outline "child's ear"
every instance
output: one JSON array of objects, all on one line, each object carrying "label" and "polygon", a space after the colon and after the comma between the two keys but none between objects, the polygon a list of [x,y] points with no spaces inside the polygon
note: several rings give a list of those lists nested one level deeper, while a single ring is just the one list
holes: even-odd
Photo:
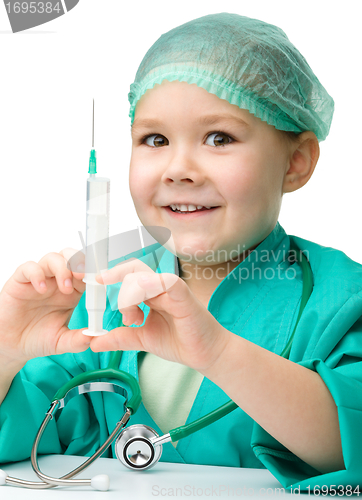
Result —
[{"label": "child's ear", "polygon": [[302,187],[308,182],[313,173],[318,160],[320,152],[318,139],[314,133],[310,131],[307,131],[300,134],[297,142],[290,146],[290,152],[288,168],[284,178],[283,189],[283,193],[293,192]]}]

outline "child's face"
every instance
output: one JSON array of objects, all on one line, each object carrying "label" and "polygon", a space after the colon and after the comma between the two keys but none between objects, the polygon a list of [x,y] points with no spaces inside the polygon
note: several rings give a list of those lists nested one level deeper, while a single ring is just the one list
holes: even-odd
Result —
[{"label": "child's face", "polygon": [[[171,231],[178,257],[184,261],[206,265],[224,262],[231,259],[225,253],[235,260],[236,254],[255,247],[272,231],[278,219],[282,201],[284,178],[288,168],[289,152],[280,132],[251,114],[195,85],[176,81],[165,81],[146,92],[137,104],[134,123],[132,129],[132,153],[130,167],[130,189],[137,213],[144,226],[165,226]],[[219,207],[213,210],[201,212],[196,216],[173,214],[168,206],[175,203]],[[211,115],[215,117],[210,124],[205,121]],[[153,124],[140,123],[144,120],[157,121]],[[149,136],[142,143],[142,137]],[[236,120],[244,120],[244,125]]]}]

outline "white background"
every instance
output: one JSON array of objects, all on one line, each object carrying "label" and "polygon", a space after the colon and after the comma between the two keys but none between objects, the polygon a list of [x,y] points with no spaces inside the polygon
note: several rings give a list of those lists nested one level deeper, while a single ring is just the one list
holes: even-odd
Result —
[{"label": "white background", "polygon": [[0,256],[0,289],[20,264],[29,260],[37,261],[46,253],[68,247],[81,248],[78,231],[85,232],[85,190],[91,141],[92,97],[96,103],[96,121],[95,142],[98,158],[98,174],[111,178],[111,235],[136,228],[139,223],[128,188],[128,172],[131,146],[128,92],[142,58],[151,45],[165,32],[192,19],[216,12],[229,12],[260,19],[280,27],[304,56],[328,92],[335,99],[335,112],[330,134],[321,145],[321,155],[315,173],[307,185],[295,193],[285,195],[279,221],[288,233],[342,250],[353,259],[362,262],[360,208],[362,174],[360,117],[362,113],[360,5],[358,1],[332,2],[328,1],[240,0],[187,0],[166,2],[111,0],[80,0],[79,4],[67,14],[51,22],[28,31],[12,34],[4,5],[0,3],[0,46],[1,60],[0,99],[0,188],[1,225]]}]

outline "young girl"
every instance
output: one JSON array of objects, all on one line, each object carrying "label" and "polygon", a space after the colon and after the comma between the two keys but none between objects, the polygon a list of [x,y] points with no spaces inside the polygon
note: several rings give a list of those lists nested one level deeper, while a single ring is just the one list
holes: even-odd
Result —
[{"label": "young girl", "polygon": [[[163,247],[156,267],[137,253],[110,263],[110,270],[96,278],[107,285],[108,307],[103,320],[107,335],[90,339],[81,333],[87,325],[83,275],[67,268],[67,250],[46,255],[39,263],[29,262],[19,267],[0,293],[0,350],[1,354],[0,463],[28,459],[35,434],[52,397],[62,384],[84,371],[107,367],[111,351],[124,350],[119,367],[139,379],[144,402],[129,424],[142,423],[155,429],[160,435],[177,426],[191,422],[231,399],[239,407],[217,422],[175,443],[165,443],[162,461],[254,468],[267,467],[286,488],[339,485],[343,492],[361,483],[362,443],[361,423],[362,267],[341,252],[286,234],[278,222],[283,194],[295,191],[308,183],[319,158],[319,143],[328,135],[333,113],[333,102],[304,59],[280,28],[234,14],[220,13],[193,20],[162,35],[148,51],[131,86],[132,154],[130,169],[130,189],[137,213],[144,226],[164,226],[171,231],[176,257]],[[49,426],[40,446],[40,453],[61,453],[91,456],[119,421],[119,400],[96,393],[73,400]],[[299,263],[288,260],[288,252],[296,244],[309,259],[315,285],[295,332],[288,360],[282,355],[298,320],[303,278]],[[119,328],[121,312],[124,326]]]}]

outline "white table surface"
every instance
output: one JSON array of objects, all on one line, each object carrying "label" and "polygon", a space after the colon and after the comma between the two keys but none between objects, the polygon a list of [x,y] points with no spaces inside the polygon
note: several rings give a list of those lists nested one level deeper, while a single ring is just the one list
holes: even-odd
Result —
[{"label": "white table surface", "polygon": [[[0,486],[0,500],[44,499],[57,498],[71,500],[93,499],[98,500],[130,499],[145,500],[184,498],[242,498],[257,499],[271,496],[277,499],[291,494],[266,470],[178,464],[160,462],[153,468],[142,472],[129,470],[116,459],[100,458],[76,478],[90,478],[98,474],[107,474],[110,478],[110,489],[106,492],[96,491],[90,487],[59,487],[41,490],[35,489],[26,489],[8,485]],[[39,456],[39,466],[43,473],[55,477],[60,477],[85,461],[84,457],[58,455]],[[20,462],[1,466],[10,476],[38,481],[29,461]]]}]

